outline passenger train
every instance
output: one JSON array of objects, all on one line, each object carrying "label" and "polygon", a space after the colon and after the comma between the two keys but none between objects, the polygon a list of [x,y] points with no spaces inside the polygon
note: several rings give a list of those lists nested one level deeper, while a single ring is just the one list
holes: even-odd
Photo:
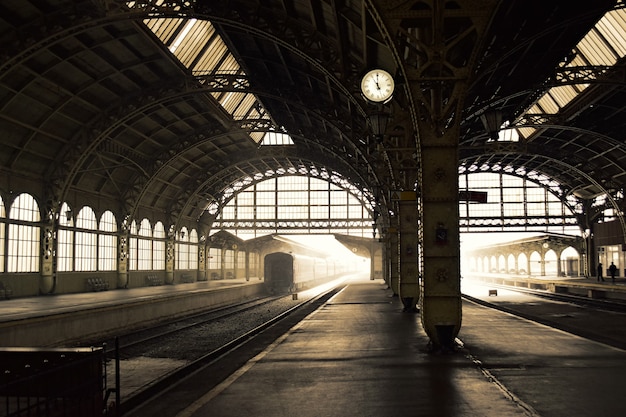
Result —
[{"label": "passenger train", "polygon": [[320,258],[297,254],[281,252],[276,252],[265,255],[264,260],[264,271],[265,283],[270,293],[280,293],[293,292],[312,287],[337,278],[343,274],[356,271],[356,264],[332,258]]}]

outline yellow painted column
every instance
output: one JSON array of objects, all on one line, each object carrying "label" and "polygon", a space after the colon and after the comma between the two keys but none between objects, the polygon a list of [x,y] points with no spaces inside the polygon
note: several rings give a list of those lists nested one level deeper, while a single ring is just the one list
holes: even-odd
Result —
[{"label": "yellow painted column", "polygon": [[457,149],[458,127],[447,130],[443,136],[422,134],[422,168],[423,252],[423,270],[421,312],[423,326],[435,348],[451,349],[461,326],[460,265],[459,215],[458,208],[458,176],[457,172],[458,162]]},{"label": "yellow painted column", "polygon": [[417,199],[415,191],[402,191],[398,202],[399,212],[399,258],[400,264],[399,289],[399,293],[405,312],[417,311],[417,304],[420,298],[419,274],[418,263],[418,221],[419,215],[417,207]]},{"label": "yellow painted column", "polygon": [[[392,290],[394,295],[399,295],[399,268],[398,231],[396,226],[392,226],[388,228],[389,249],[390,255],[389,259],[390,263],[390,286]],[[395,216],[392,220],[395,224]]]}]

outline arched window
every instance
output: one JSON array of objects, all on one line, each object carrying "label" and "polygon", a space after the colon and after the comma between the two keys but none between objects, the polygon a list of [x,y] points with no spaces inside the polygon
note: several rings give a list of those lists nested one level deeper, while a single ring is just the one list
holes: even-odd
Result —
[{"label": "arched window", "polygon": [[235,268],[235,265],[234,250],[230,249],[226,249],[224,252],[224,268],[228,270],[231,270]]},{"label": "arched window", "polygon": [[521,253],[518,257],[518,274],[522,275],[526,274],[530,274],[530,270],[528,270],[528,263],[529,261],[527,256],[525,253]]},{"label": "arched window", "polygon": [[76,218],[75,249],[75,271],[95,271],[97,267],[97,223],[94,211],[90,207],[86,206],[81,209]]},{"label": "arched window", "polygon": [[545,273],[544,275],[549,276],[557,276],[558,272],[558,258],[556,252],[550,248],[544,255],[544,265],[545,265],[544,269]]},{"label": "arched window", "polygon": [[531,253],[530,260],[530,269],[529,274],[535,276],[541,276],[542,274],[541,265],[542,261],[541,256],[537,251],[535,251]]},{"label": "arched window", "polygon": [[259,254],[255,252],[250,252],[249,255],[249,269],[251,277],[256,277],[259,273],[258,269],[259,265]]},{"label": "arched window", "polygon": [[0,273],[5,271],[5,235],[6,225],[5,221],[6,217],[6,213],[4,203],[2,198],[0,196]]},{"label": "arched window", "polygon": [[34,198],[28,194],[20,194],[15,200],[10,208],[9,215],[10,222],[8,232],[8,248],[7,259],[8,263],[7,268],[8,272],[39,272],[40,244],[40,227],[36,225],[41,219],[38,205]]},{"label": "arched window", "polygon": [[139,255],[138,250],[138,242],[137,235],[138,233],[136,221],[133,220],[130,226],[130,234],[128,246],[128,270],[138,270],[138,259]]},{"label": "arched window", "polygon": [[221,261],[222,255],[221,257],[222,252],[221,248],[209,248],[208,255],[208,269],[215,270],[221,270]]},{"label": "arched window", "polygon": [[63,203],[59,216],[59,229],[57,232],[57,270],[62,272],[69,271],[73,271],[74,243],[74,230],[73,232],[74,223],[73,214],[70,207],[67,203]]},{"label": "arched window", "polygon": [[176,238],[175,256],[176,262],[176,269],[180,270],[189,269],[189,245],[186,243],[189,242],[189,233],[186,227],[183,227],[177,235]]},{"label": "arched window", "polygon": [[189,260],[188,269],[194,270],[198,269],[198,235],[196,230],[192,229],[190,233],[189,240],[188,250],[189,254]]},{"label": "arched window", "polygon": [[524,174],[522,169],[513,171],[511,167],[491,167],[491,169],[499,169],[501,172],[479,172],[490,167],[483,166],[460,167],[459,191],[465,195],[459,202],[461,232],[518,231],[547,231],[566,234],[579,234],[578,221],[575,214],[558,196],[565,194],[561,187],[548,178],[530,173]]},{"label": "arched window", "polygon": [[153,264],[152,266],[153,270],[164,270],[165,268],[166,236],[164,225],[160,221],[155,224],[153,238],[154,236],[153,247]]},{"label": "arched window", "polygon": [[100,219],[99,229],[100,233],[98,237],[98,270],[103,271],[114,271],[117,267],[117,225],[115,217],[111,211],[105,211]]},{"label": "arched window", "polygon": [[255,184],[239,189],[235,192],[234,187],[230,192],[237,194],[222,207],[214,225],[214,229],[222,229],[244,239],[257,237],[272,233],[337,233],[365,237],[372,237],[372,219],[365,202],[358,198],[360,191],[346,181],[344,188],[325,179],[296,175],[285,175],[261,181]]},{"label": "arched window", "polygon": [[139,237],[138,242],[138,270],[152,270],[152,228],[150,222],[146,217],[141,221],[138,233]]}]

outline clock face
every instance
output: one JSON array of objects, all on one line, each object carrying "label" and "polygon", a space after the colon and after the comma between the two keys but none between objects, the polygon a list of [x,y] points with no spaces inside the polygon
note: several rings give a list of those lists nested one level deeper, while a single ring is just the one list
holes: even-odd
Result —
[{"label": "clock face", "polygon": [[361,82],[361,90],[366,99],[375,102],[384,102],[389,100],[393,94],[395,84],[392,76],[386,71],[380,69],[376,69],[368,72],[363,78]]}]

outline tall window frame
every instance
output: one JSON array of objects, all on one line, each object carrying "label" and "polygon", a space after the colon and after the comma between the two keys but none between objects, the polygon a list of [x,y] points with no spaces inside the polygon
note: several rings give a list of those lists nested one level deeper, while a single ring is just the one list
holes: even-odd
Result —
[{"label": "tall window frame", "polygon": [[220,270],[222,262],[222,249],[218,248],[210,247],[208,251],[207,257],[208,257],[207,261],[208,269],[213,270]]},{"label": "tall window frame", "polygon": [[193,270],[197,270],[199,266],[198,258],[199,256],[199,249],[198,244],[199,240],[197,231],[193,228],[190,232],[188,248],[188,269]]},{"label": "tall window frame", "polygon": [[106,211],[101,215],[98,227],[99,232],[98,237],[98,271],[114,271],[117,269],[118,247],[117,222],[114,214],[110,211]]},{"label": "tall window frame", "polygon": [[56,253],[57,271],[62,272],[70,272],[74,270],[74,219],[72,209],[65,201],[62,205],[59,215],[58,222],[59,227],[57,231],[57,246]]},{"label": "tall window frame", "polygon": [[129,235],[128,250],[128,267],[129,271],[137,271],[139,263],[138,240],[138,231],[137,224],[135,220],[133,220],[130,225]]},{"label": "tall window frame", "polygon": [[33,196],[27,193],[19,194],[10,206],[8,219],[9,219],[7,242],[7,272],[14,273],[35,273],[40,271],[41,233],[41,229],[39,225],[41,220],[41,216],[38,203]]},{"label": "tall window frame", "polygon": [[148,218],[143,218],[139,226],[138,235],[138,246],[137,250],[138,270],[151,270],[153,267],[152,257],[153,257],[153,239],[152,227]]},{"label": "tall window frame", "polygon": [[167,237],[163,223],[158,220],[155,224],[153,231],[153,255],[152,259],[153,261],[152,266],[153,270],[165,270],[166,248],[166,239]]},{"label": "tall window frame", "polygon": [[190,235],[188,230],[186,227],[182,227],[180,231],[176,234],[175,253],[175,264],[177,270],[185,270],[189,269],[189,247],[188,243],[190,239]]},{"label": "tall window frame", "polygon": [[6,271],[5,262],[6,257],[5,256],[6,231],[6,212],[4,202],[0,195],[0,273],[4,273]]},{"label": "tall window frame", "polygon": [[76,217],[76,227],[74,247],[74,251],[75,271],[97,271],[98,239],[98,226],[94,210],[88,206],[84,206],[79,212]]}]

